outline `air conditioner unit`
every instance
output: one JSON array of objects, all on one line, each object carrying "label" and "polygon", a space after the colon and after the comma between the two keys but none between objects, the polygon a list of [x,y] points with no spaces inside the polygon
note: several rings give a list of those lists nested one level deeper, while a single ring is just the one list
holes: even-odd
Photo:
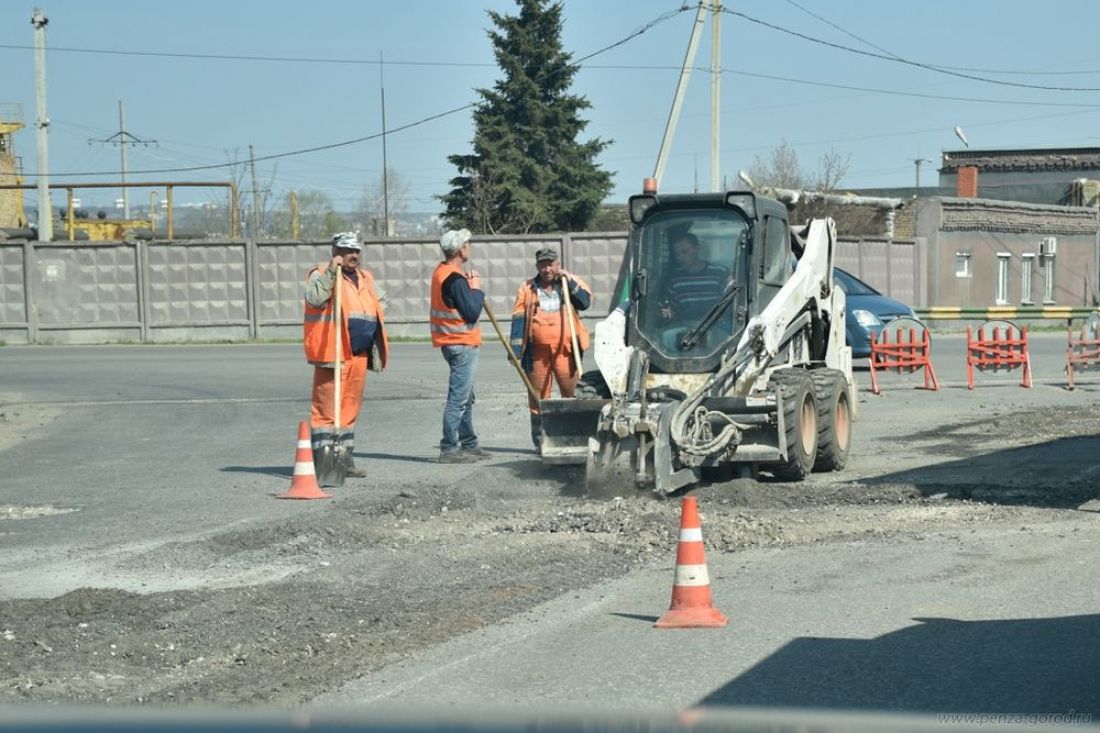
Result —
[{"label": "air conditioner unit", "polygon": [[1039,251],[1040,256],[1050,257],[1056,254],[1057,239],[1054,237],[1048,237],[1040,240]]}]

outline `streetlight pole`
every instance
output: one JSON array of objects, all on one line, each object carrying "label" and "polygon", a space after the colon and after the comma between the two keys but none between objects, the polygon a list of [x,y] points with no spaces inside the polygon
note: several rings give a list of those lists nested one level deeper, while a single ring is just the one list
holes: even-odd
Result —
[{"label": "streetlight pole", "polygon": [[36,116],[37,167],[38,181],[38,241],[52,241],[52,203],[50,197],[48,178],[48,121],[46,105],[45,30],[49,20],[41,9],[34,8],[31,23],[34,28],[35,50]]}]

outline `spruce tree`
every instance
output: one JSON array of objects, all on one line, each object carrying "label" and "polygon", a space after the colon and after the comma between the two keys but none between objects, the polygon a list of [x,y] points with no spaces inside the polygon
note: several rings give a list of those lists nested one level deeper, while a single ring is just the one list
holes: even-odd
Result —
[{"label": "spruce tree", "polygon": [[452,227],[466,227],[480,233],[526,233],[584,230],[611,188],[611,174],[597,166],[596,157],[611,142],[596,138],[583,143],[577,139],[588,123],[579,114],[591,105],[585,98],[568,92],[578,68],[561,46],[562,3],[543,0],[516,0],[520,13],[515,16],[487,11],[495,27],[488,32],[502,76],[491,89],[477,89],[481,99],[473,113],[475,128],[472,153],[448,156],[459,172],[450,182],[453,190],[440,197],[446,208],[444,215]]}]

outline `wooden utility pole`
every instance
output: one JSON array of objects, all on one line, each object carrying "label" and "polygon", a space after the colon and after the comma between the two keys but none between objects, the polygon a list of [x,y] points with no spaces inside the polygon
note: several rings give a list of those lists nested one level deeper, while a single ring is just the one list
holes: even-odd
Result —
[{"label": "wooden utility pole", "polygon": [[126,145],[156,145],[156,140],[145,140],[138,138],[127,131],[125,127],[125,109],[123,100],[119,100],[118,104],[119,114],[119,132],[105,139],[90,139],[89,143],[93,142],[107,144],[114,144],[120,146],[121,156],[121,174],[122,188],[123,218],[128,220],[130,216],[127,180],[128,171]]},{"label": "wooden utility pole", "polygon": [[381,94],[382,152],[382,160],[383,164],[382,175],[383,199],[383,236],[387,237],[391,236],[391,231],[389,219],[388,194],[388,177],[386,135],[386,122],[385,105],[383,59],[382,53],[380,51],[380,90]]},{"label": "wooden utility pole", "polygon": [[[124,185],[127,181],[126,131],[125,128],[125,110],[123,101],[119,99],[119,144],[121,156],[121,179]],[[122,189],[123,207],[123,218],[127,220],[130,218],[128,188],[124,186]]]},{"label": "wooden utility pole", "polygon": [[260,237],[260,204],[259,191],[256,178],[254,149],[252,144],[249,144],[253,206],[252,219],[253,241],[258,241]]}]

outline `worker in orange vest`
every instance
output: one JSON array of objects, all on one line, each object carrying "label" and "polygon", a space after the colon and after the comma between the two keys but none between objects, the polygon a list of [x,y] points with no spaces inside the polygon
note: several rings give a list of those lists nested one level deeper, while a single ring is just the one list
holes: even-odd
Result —
[{"label": "worker in orange vest", "polygon": [[485,295],[481,288],[480,274],[475,270],[468,272],[462,270],[470,257],[470,232],[466,229],[446,231],[440,239],[443,260],[433,271],[430,286],[430,330],[433,347],[439,348],[449,367],[448,391],[443,413],[439,463],[466,463],[491,457],[490,453],[480,447],[473,423],[474,383],[482,336],[478,320],[483,310]]},{"label": "worker in orange vest", "polygon": [[[367,369],[382,372],[388,361],[388,343],[383,322],[383,310],[370,271],[360,268],[362,245],[356,232],[344,232],[332,236],[331,260],[316,267],[307,275],[305,293],[304,346],[307,361],[314,366],[311,407],[311,441],[315,460],[321,446],[332,442],[335,437],[346,447],[346,476],[363,477],[367,474],[355,466],[352,455],[355,428],[361,407]],[[335,376],[334,287],[340,287],[341,388],[339,436],[335,436],[334,384]]]},{"label": "worker in orange vest", "polygon": [[[536,276],[523,282],[517,291],[513,308],[510,343],[541,399],[549,398],[555,380],[561,397],[573,397],[580,375],[577,366],[580,356],[589,348],[589,335],[578,313],[588,309],[593,301],[591,289],[584,281],[562,269],[557,251],[550,246],[536,251]],[[541,419],[538,402],[528,394],[532,442],[536,450],[541,447]],[[566,318],[564,278],[567,282],[571,319]],[[574,334],[581,354],[575,355],[573,345]]]}]

